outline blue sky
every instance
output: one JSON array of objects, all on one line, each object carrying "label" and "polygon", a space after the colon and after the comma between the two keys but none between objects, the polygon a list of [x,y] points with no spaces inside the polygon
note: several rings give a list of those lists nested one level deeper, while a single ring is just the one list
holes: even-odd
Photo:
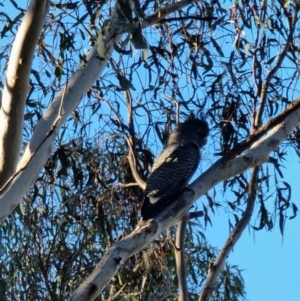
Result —
[{"label": "blue sky", "polygon": [[[262,300],[267,301],[282,300],[293,301],[300,300],[299,282],[300,260],[300,220],[298,215],[297,217],[286,222],[284,237],[282,238],[277,222],[272,231],[263,230],[254,232],[251,228],[246,229],[227,260],[232,264],[236,264],[243,270],[242,274],[245,281],[247,296],[247,300],[254,301],[258,301]],[[228,236],[228,215],[221,210],[211,217],[213,226],[208,226],[205,232],[208,241],[214,246],[221,249]],[[300,159],[295,155],[289,154],[287,160],[284,180],[288,182],[292,188],[292,200],[300,208],[300,187],[299,183]],[[251,221],[253,223],[255,216],[254,214]]]}]

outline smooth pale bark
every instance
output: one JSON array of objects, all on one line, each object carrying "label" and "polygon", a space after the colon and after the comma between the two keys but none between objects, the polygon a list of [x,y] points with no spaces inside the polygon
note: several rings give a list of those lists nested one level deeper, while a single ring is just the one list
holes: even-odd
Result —
[{"label": "smooth pale bark", "polygon": [[176,237],[175,248],[176,246],[175,254],[176,266],[176,270],[178,281],[178,288],[179,294],[178,301],[189,301],[189,295],[187,279],[187,267],[185,259],[185,244],[184,242],[185,238],[185,234],[187,226],[187,220],[183,220],[179,222],[177,226]]},{"label": "smooth pale bark", "polygon": [[[92,85],[106,66],[108,59],[104,60],[100,60],[96,44],[86,59],[86,63],[81,65],[79,69],[74,74],[68,83],[67,87],[60,91],[37,124],[31,139],[13,177],[9,181],[1,190],[0,203],[0,223],[14,210],[36,179],[51,153],[55,139],[60,129],[70,114],[78,105],[84,95]],[[109,52],[111,53],[113,49],[113,43],[118,41],[114,37],[109,45]]]},{"label": "smooth pale bark", "polygon": [[145,222],[140,222],[136,229],[129,235],[116,243],[107,251],[93,272],[74,293],[70,299],[72,301],[94,300],[101,292],[103,288],[112,278],[117,272],[123,262],[128,258],[140,251],[152,241],[160,233],[180,221],[186,218],[187,211],[192,204],[201,196],[220,182],[224,180],[239,174],[251,168],[264,163],[268,161],[270,153],[278,147],[288,136],[291,132],[300,122],[300,109],[290,111],[285,120],[270,130],[268,134],[260,140],[253,144],[251,148],[225,164],[222,158],[215,163],[189,186],[190,189],[186,190],[176,201],[169,206],[153,220]]},{"label": "smooth pale bark", "polygon": [[[16,207],[34,182],[47,160],[51,153],[55,139],[60,129],[68,117],[77,106],[84,95],[97,79],[106,66],[109,59],[114,48],[114,43],[117,43],[120,37],[116,32],[112,32],[106,38],[105,43],[107,50],[106,59],[99,59],[99,55],[97,49],[97,42],[91,51],[85,61],[74,74],[66,86],[58,94],[37,124],[32,137],[20,162],[17,167],[17,171],[0,190],[0,222],[2,222]],[[144,27],[150,26],[154,24],[171,13],[172,13],[198,0],[184,0],[172,4],[157,10],[154,14],[147,16],[143,22]],[[115,6],[111,16],[111,24],[110,28],[114,28],[113,24],[114,20],[118,20],[117,10]],[[120,29],[120,26],[116,26],[122,33],[127,30]]]},{"label": "smooth pale bark", "polygon": [[50,0],[32,0],[26,13],[23,19],[14,41],[8,64],[6,76],[6,80],[3,91],[2,100],[2,105],[0,111],[0,188],[6,183],[9,178],[15,171],[19,160],[23,129],[24,115],[24,109],[29,87],[29,82],[31,67],[35,49],[49,9],[50,4]]}]

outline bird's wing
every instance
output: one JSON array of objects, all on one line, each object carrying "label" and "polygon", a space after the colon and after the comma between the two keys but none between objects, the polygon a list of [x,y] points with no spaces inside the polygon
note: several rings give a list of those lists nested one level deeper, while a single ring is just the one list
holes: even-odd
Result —
[{"label": "bird's wing", "polygon": [[198,148],[193,142],[188,144],[180,145],[176,144],[168,146],[157,158],[154,163],[152,171],[148,179],[145,191],[145,195],[149,198],[151,203],[153,204],[161,200],[165,200],[168,202],[170,198],[174,197],[179,194],[186,185],[196,170],[200,160],[200,153]]}]

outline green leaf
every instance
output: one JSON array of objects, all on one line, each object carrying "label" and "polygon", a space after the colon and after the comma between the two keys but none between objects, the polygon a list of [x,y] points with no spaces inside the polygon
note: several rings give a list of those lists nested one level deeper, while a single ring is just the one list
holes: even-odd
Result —
[{"label": "green leaf", "polygon": [[124,75],[120,74],[118,74],[119,83],[121,87],[121,89],[125,91],[128,90],[129,90],[129,88],[135,91],[136,90],[133,85],[131,81],[127,79]]},{"label": "green leaf", "polygon": [[97,48],[98,54],[99,54],[101,58],[106,59],[110,58],[109,57],[108,52],[107,54],[107,49],[104,42],[102,33],[99,33],[97,40],[97,44],[98,44]]},{"label": "green leaf", "polygon": [[55,69],[55,75],[59,80],[61,78],[63,74],[63,70],[61,66],[62,65],[57,65]]}]

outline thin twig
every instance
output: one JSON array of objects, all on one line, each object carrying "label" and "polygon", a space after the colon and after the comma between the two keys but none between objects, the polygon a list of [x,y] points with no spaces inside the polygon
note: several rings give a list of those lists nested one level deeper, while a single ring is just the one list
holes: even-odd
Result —
[{"label": "thin twig", "polygon": [[[133,176],[139,186],[144,190],[146,186],[146,182],[142,180],[142,179],[138,173],[137,170],[136,159],[135,159],[133,146],[130,139],[126,134],[124,131],[123,134],[127,142],[129,150],[128,159],[132,173]],[[119,124],[122,128],[124,128],[124,124],[119,117],[119,116],[115,110],[113,108],[109,102],[101,98],[100,95],[98,95],[100,100],[107,104],[110,109],[114,114]]]},{"label": "thin twig", "polygon": [[135,133],[133,120],[132,107],[132,98],[130,93],[128,89],[126,92],[125,90],[125,96],[128,109],[127,118],[129,133],[129,137],[126,136],[126,140],[129,148],[129,152],[128,159],[130,166],[132,174],[134,178],[140,187],[144,190],[146,187],[146,183],[140,176],[137,169],[137,164],[134,150],[135,148]]},{"label": "thin twig", "polygon": [[216,18],[218,17],[209,17],[191,16],[182,16],[180,17],[173,17],[162,19],[158,22],[159,24],[169,22],[179,21],[190,20],[210,21],[218,19]]},{"label": "thin twig", "polygon": [[264,135],[273,128],[282,122],[294,111],[298,110],[300,107],[300,97],[291,102],[291,104],[282,112],[278,115],[272,119],[271,119],[262,126],[254,131],[253,133],[244,140],[236,145],[234,148],[227,152],[225,156],[221,159],[225,162],[229,161],[250,147],[253,143],[257,141]]},{"label": "thin twig", "polygon": [[136,160],[134,155],[134,151],[129,139],[125,135],[127,143],[129,148],[129,152],[128,159],[132,173],[133,176],[136,181],[140,187],[144,190],[145,190],[146,186],[146,182],[141,178],[137,171],[137,169]]},{"label": "thin twig", "polygon": [[[282,51],[278,56],[275,66],[271,69],[262,85],[262,87],[260,97],[261,99],[259,107],[256,116],[254,125],[257,127],[261,125],[262,123],[262,114],[263,114],[266,103],[268,88],[271,80],[280,67],[284,59],[292,44],[293,37],[295,26],[297,20],[297,16],[299,9],[297,4],[295,5],[294,14],[292,19],[290,22],[290,18],[287,18],[289,22],[290,30],[286,43]],[[287,16],[289,13],[283,5],[282,8]]]},{"label": "thin twig", "polygon": [[119,183],[121,182],[117,183],[111,188],[114,189],[118,186],[124,187],[128,187],[141,186],[137,183],[128,183],[124,184],[126,183]]}]

